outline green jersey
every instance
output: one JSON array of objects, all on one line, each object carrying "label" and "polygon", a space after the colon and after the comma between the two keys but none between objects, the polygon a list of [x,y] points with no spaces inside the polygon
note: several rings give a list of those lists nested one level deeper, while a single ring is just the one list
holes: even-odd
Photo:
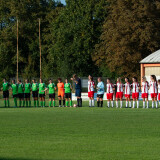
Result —
[{"label": "green jersey", "polygon": [[8,82],[4,82],[3,85],[3,91],[8,91],[9,90],[10,84]]},{"label": "green jersey", "polygon": [[44,91],[46,87],[45,88],[45,83],[39,83],[39,94],[44,94],[46,92]]},{"label": "green jersey", "polygon": [[12,84],[11,86],[12,90],[12,94],[15,95],[17,95],[18,91],[18,84]]},{"label": "green jersey", "polygon": [[51,94],[55,93],[55,84],[54,83],[50,83],[47,88],[49,89],[49,94]]},{"label": "green jersey", "polygon": [[64,87],[65,91],[65,93],[71,93],[71,84],[69,83],[65,83]]},{"label": "green jersey", "polygon": [[32,91],[38,91],[38,84],[37,83],[33,83],[32,86]]},{"label": "green jersey", "polygon": [[30,83],[26,83],[25,85],[25,89],[24,93],[30,93],[31,89],[31,84]]},{"label": "green jersey", "polygon": [[24,87],[23,83],[19,83],[21,84],[18,84],[18,93],[24,93]]}]

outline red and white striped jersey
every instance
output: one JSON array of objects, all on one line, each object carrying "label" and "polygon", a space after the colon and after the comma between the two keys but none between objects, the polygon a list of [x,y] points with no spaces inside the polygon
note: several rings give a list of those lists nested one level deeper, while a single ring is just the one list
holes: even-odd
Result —
[{"label": "red and white striped jersey", "polygon": [[160,84],[158,84],[158,93],[160,93]]},{"label": "red and white striped jersey", "polygon": [[116,84],[117,88],[117,92],[123,92],[123,84],[118,82]]},{"label": "red and white striped jersey", "polygon": [[94,81],[88,81],[88,92],[94,91],[94,87],[95,85]]},{"label": "red and white striped jersey", "polygon": [[108,93],[113,93],[113,84],[111,83],[107,83],[106,86],[107,90],[105,91]]},{"label": "red and white striped jersey", "polygon": [[124,84],[125,88],[125,94],[126,94],[130,95],[131,93],[130,87],[131,87],[130,83],[128,82]]},{"label": "red and white striped jersey", "polygon": [[150,93],[157,93],[157,82],[150,81],[150,85],[149,83],[150,89]]},{"label": "red and white striped jersey", "polygon": [[148,93],[149,85],[150,84],[146,81],[147,82],[142,82],[142,93]]},{"label": "red and white striped jersey", "polygon": [[137,82],[133,82],[132,85],[132,93],[138,93],[139,91],[139,83]]}]

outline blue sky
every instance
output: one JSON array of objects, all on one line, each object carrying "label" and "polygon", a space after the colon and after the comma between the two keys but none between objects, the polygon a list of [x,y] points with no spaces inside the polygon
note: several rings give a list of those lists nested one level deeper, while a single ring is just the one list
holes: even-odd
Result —
[{"label": "blue sky", "polygon": [[65,4],[65,0],[61,0],[61,2]]},{"label": "blue sky", "polygon": [[[60,1],[64,4],[65,4],[65,0],[59,0]],[[58,0],[57,0],[57,1],[58,1]]]}]

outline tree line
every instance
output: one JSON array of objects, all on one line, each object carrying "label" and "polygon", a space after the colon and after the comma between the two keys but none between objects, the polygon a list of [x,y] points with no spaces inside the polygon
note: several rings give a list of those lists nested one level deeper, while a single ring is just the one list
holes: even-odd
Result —
[{"label": "tree line", "polygon": [[12,1],[8,0],[1,0],[0,11],[0,66],[1,70],[0,74],[0,78],[6,77],[7,78],[16,76],[16,21],[18,18],[19,22],[19,75],[24,78],[39,77],[39,50],[38,27],[38,19],[41,19],[42,53],[42,77],[48,78],[53,77],[70,77],[73,73],[77,73],[80,76],[87,76],[91,74],[94,76],[108,76],[112,78],[115,78],[119,76],[126,77],[139,76],[140,72],[139,61],[143,58],[160,48],[160,17],[160,4],[159,0],[76,0],[66,0],[66,5],[64,5],[59,2],[52,0],[16,0]]}]

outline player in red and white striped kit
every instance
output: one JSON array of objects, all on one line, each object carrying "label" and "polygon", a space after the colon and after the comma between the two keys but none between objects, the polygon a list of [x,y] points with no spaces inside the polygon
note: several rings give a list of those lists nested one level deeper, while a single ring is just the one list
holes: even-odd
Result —
[{"label": "player in red and white striped kit", "polygon": [[125,82],[126,82],[124,85],[125,96],[126,100],[126,108],[128,108],[128,101],[129,103],[129,107],[131,108],[132,107],[131,104],[130,96],[131,94],[131,86],[129,82],[129,78],[125,78]]},{"label": "player in red and white striped kit", "polygon": [[158,96],[159,106],[160,104],[160,78],[158,81]]},{"label": "player in red and white striped kit", "polygon": [[135,108],[135,101],[137,101],[137,108],[139,108],[139,99],[138,101],[139,97],[139,91],[140,87],[138,81],[137,83],[137,79],[138,78],[134,77],[132,79],[133,82],[131,86],[132,86],[132,95],[133,103],[133,107],[131,108]]},{"label": "player in red and white striped kit", "polygon": [[116,108],[118,108],[118,99],[120,99],[120,108],[122,108],[123,102],[122,103],[123,93],[123,85],[121,81],[121,80],[120,76],[118,79],[117,77],[117,83],[114,85],[117,87],[116,98]]},{"label": "player in red and white striped kit", "polygon": [[112,84],[110,79],[108,77],[107,81],[106,88],[107,95],[106,93],[107,99],[107,104],[109,108],[110,106],[110,101],[113,109],[114,106],[113,99],[113,91],[114,85]]},{"label": "player in red and white striped kit", "polygon": [[93,77],[89,75],[88,78],[89,79],[88,84],[88,91],[89,103],[89,107],[94,107],[94,94],[95,84],[93,80]]},{"label": "player in red and white striped kit", "polygon": [[150,92],[152,100],[152,108],[154,108],[154,101],[156,105],[156,108],[158,108],[157,96],[158,92],[157,87],[157,83],[156,76],[155,75],[151,75],[150,77],[150,81],[151,80],[149,84],[150,88]]},{"label": "player in red and white striped kit", "polygon": [[147,103],[147,108],[149,108],[148,94],[149,84],[147,80],[146,82],[146,77],[142,77],[142,84],[141,88],[143,103],[143,108],[145,108],[145,100]]}]

